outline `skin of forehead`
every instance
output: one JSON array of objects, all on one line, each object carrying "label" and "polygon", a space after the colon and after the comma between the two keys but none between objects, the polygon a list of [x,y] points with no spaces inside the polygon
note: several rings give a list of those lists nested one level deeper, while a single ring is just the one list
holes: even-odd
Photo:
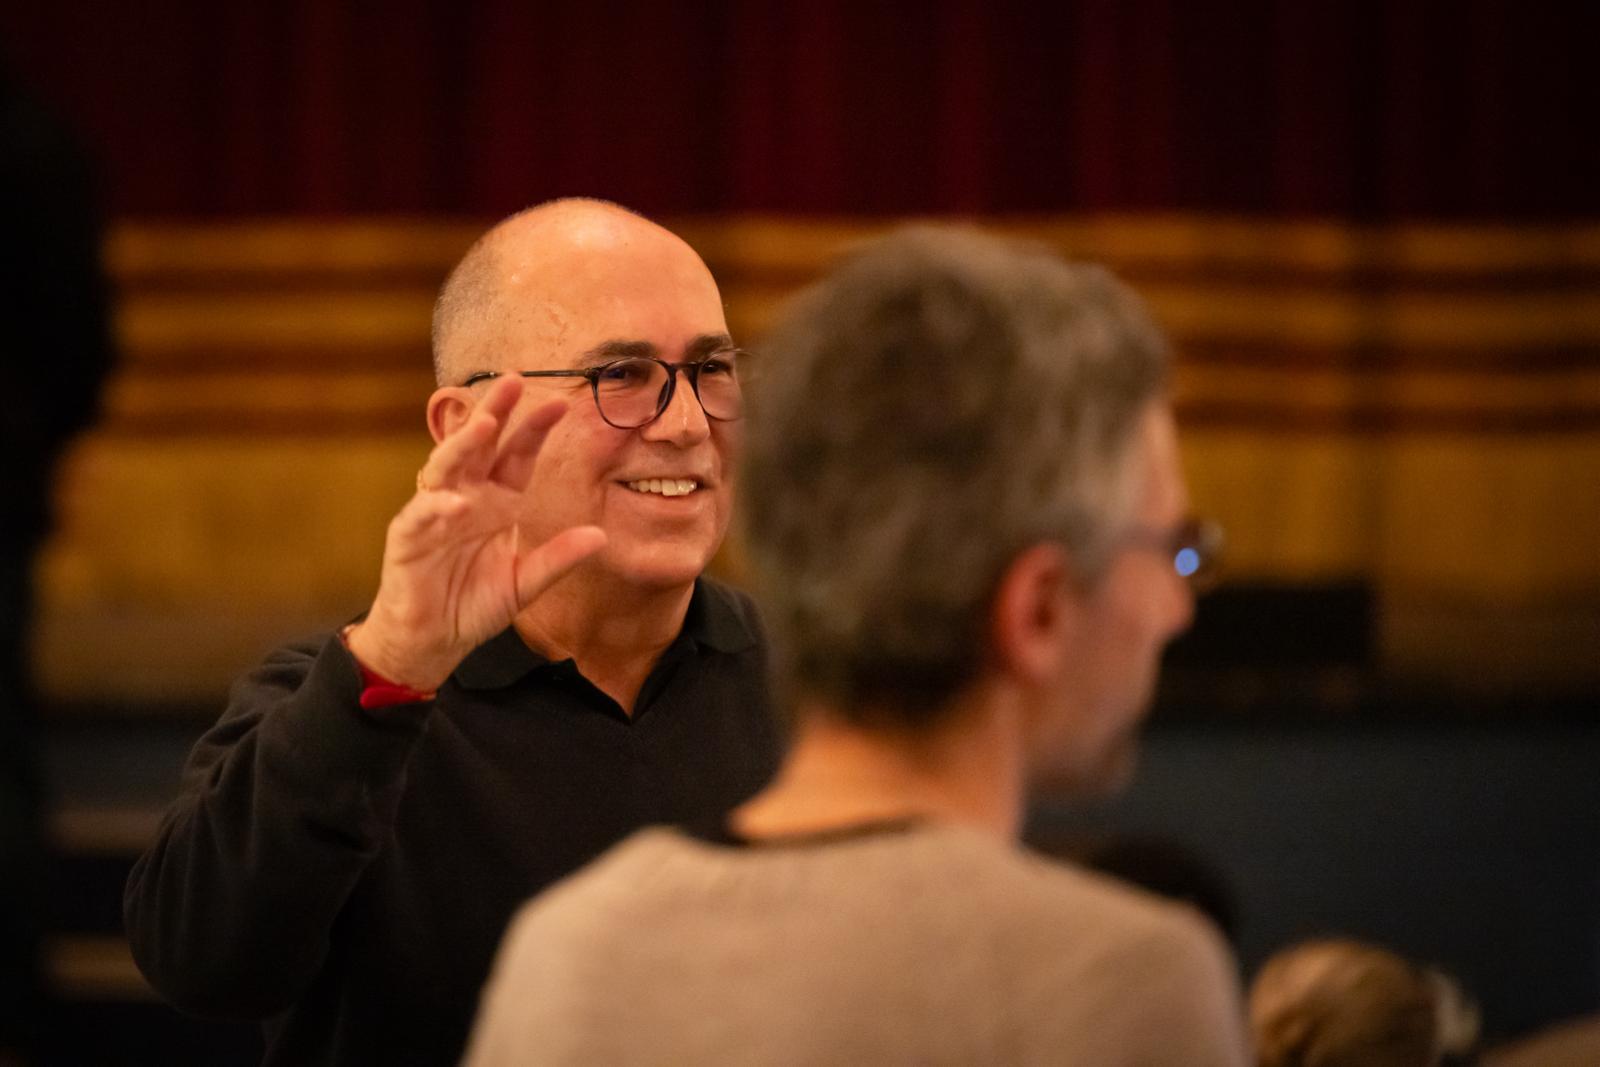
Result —
[{"label": "skin of forehead", "polygon": [[498,313],[493,318],[501,340],[518,339],[562,356],[562,362],[571,363],[588,347],[606,341],[656,340],[646,335],[638,313],[642,293],[665,299],[680,298],[688,307],[696,300],[709,299],[720,314],[703,325],[709,333],[725,329],[715,285],[699,256],[680,238],[654,223],[609,205],[586,203],[555,204],[509,221],[492,237],[500,288]]}]

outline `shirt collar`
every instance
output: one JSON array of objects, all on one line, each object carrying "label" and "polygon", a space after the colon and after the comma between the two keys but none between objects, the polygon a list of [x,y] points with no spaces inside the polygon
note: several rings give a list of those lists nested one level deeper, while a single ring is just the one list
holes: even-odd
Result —
[{"label": "shirt collar", "polygon": [[[697,580],[679,637],[667,651],[669,655],[690,641],[698,649],[726,653],[741,652],[757,644],[759,625],[752,616],[754,610],[749,600],[718,582],[704,577]],[[513,627],[509,627],[471,652],[453,672],[454,680],[465,688],[479,690],[506,688],[536,669],[557,666],[526,645]]]}]

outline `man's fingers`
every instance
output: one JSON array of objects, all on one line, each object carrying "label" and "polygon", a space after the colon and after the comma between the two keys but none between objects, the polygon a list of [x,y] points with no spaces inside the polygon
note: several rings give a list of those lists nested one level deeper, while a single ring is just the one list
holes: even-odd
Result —
[{"label": "man's fingers", "polygon": [[562,531],[541,545],[518,555],[516,576],[519,604],[525,607],[576,565],[603,548],[607,540],[606,534],[598,526],[578,526]]},{"label": "man's fingers", "polygon": [[511,377],[493,381],[465,422],[435,447],[420,473],[420,484],[430,489],[452,488],[461,483],[483,478],[493,465],[496,453],[496,443],[508,418],[522,392],[519,378]]},{"label": "man's fingers", "polygon": [[503,422],[514,408],[522,393],[522,379],[513,373],[495,379],[490,385],[479,404],[479,409],[488,411],[495,416],[497,422]]},{"label": "man's fingers", "polygon": [[488,474],[489,479],[509,488],[520,490],[530,478],[537,454],[550,430],[567,413],[568,405],[562,401],[553,401],[534,409],[508,427],[501,437],[495,462]]},{"label": "man's fingers", "polygon": [[419,487],[434,490],[455,488],[467,475],[474,462],[474,456],[492,445],[497,433],[497,427],[492,415],[477,410],[464,424],[435,447],[419,473]]}]

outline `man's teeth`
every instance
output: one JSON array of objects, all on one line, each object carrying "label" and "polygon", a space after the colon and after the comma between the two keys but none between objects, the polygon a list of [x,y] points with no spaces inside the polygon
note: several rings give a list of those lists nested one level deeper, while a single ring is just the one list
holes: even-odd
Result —
[{"label": "man's teeth", "polygon": [[649,479],[626,482],[628,488],[640,493],[654,493],[670,497],[687,495],[698,488],[697,481],[686,479]]}]

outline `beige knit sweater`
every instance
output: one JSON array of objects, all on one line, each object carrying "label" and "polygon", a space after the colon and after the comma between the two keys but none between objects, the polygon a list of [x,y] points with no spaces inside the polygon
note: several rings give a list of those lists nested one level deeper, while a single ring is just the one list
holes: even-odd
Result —
[{"label": "beige knit sweater", "polygon": [[1248,1059],[1237,979],[1227,951],[1214,931],[1193,912],[1090,873],[1056,864],[971,829],[927,825],[839,840],[739,848],[705,843],[668,830],[644,830],[523,909],[512,926],[483,999],[466,1062],[471,1067],[547,1064],[1011,1064],[1240,1066]]}]

